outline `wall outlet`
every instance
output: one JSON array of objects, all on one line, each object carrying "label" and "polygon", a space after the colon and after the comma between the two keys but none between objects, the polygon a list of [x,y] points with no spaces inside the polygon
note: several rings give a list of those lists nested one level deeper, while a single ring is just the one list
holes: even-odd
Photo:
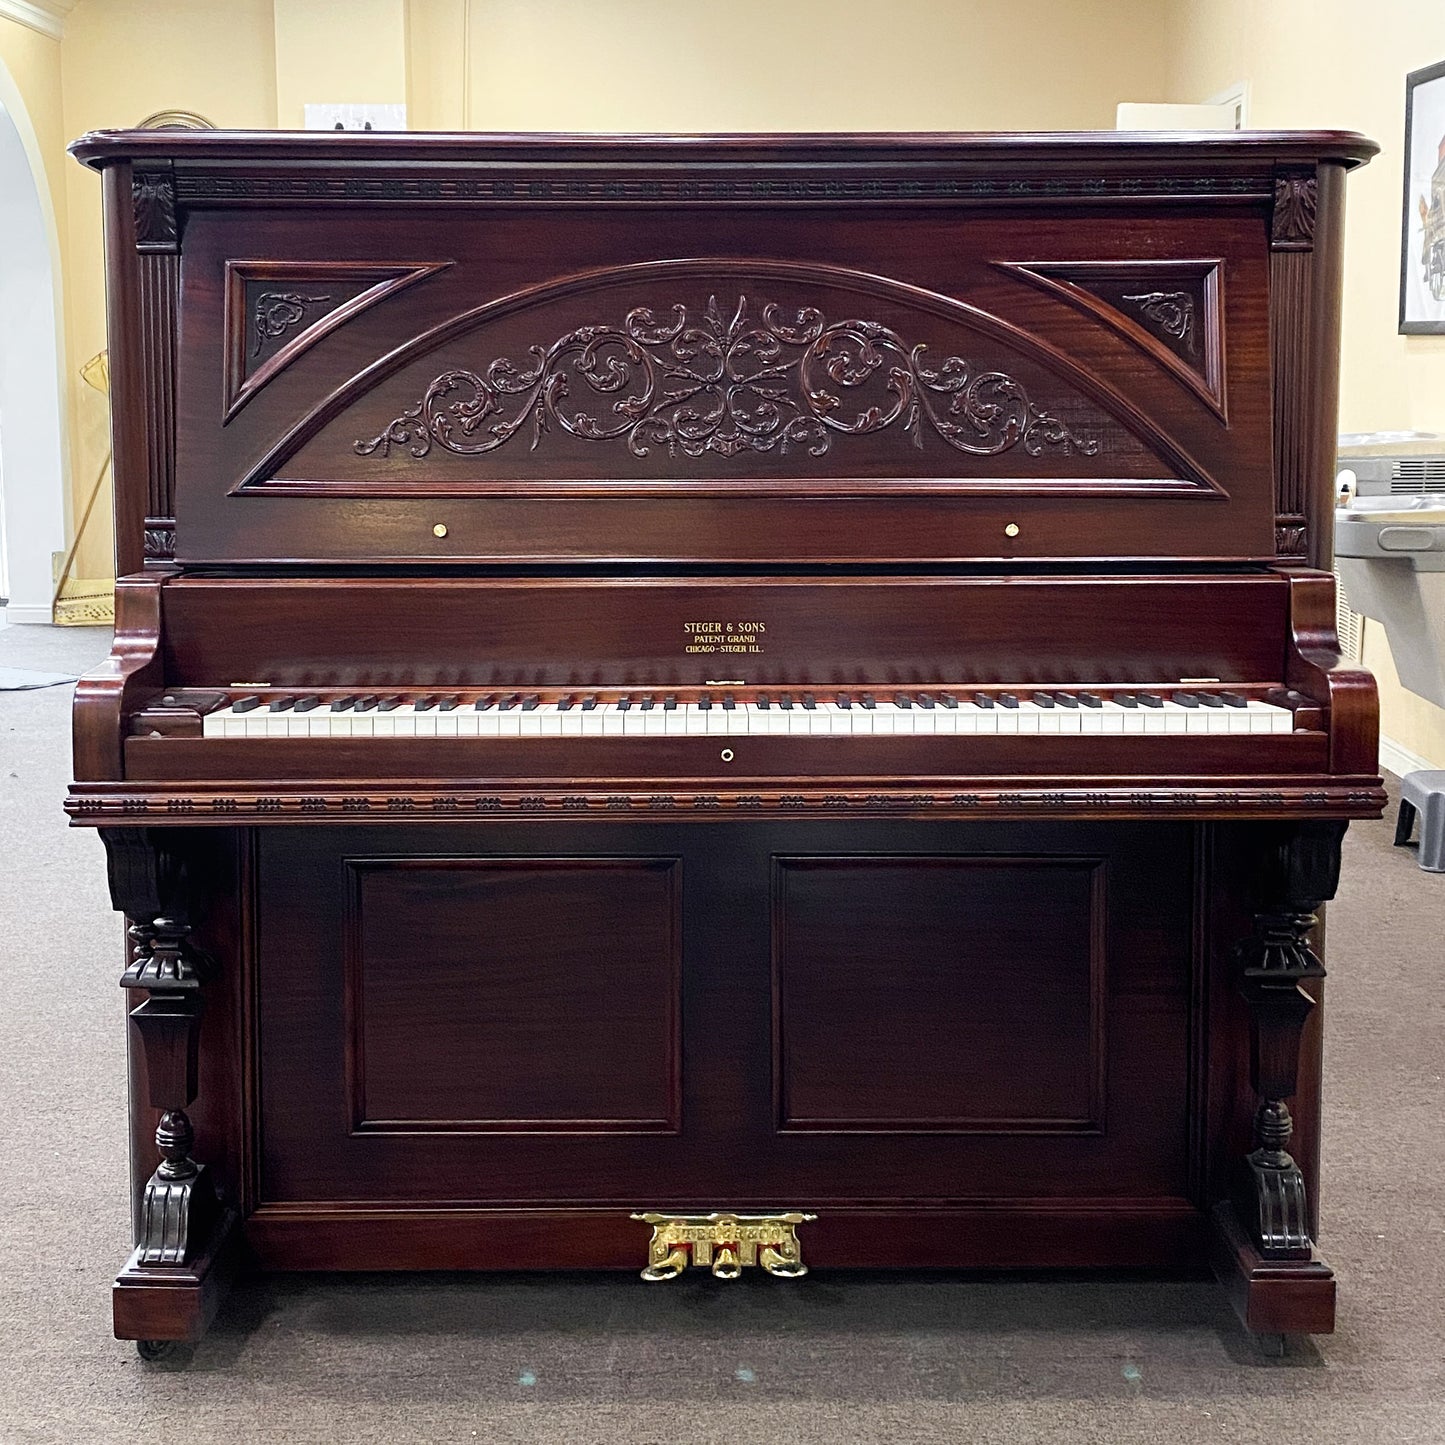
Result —
[{"label": "wall outlet", "polygon": [[406,104],[349,103],[345,104],[317,104],[307,103],[304,107],[305,128],[309,130],[382,131],[395,131],[406,130]]}]

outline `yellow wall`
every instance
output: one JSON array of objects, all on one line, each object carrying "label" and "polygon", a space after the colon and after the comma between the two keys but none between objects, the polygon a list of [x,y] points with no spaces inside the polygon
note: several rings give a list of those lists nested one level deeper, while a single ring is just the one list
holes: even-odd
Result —
[{"label": "yellow wall", "polygon": [[888,6],[844,0],[608,0],[472,0],[469,51],[470,128],[703,131],[1108,128],[1118,100],[1154,88],[1166,65],[1166,42],[1156,0],[995,0],[968,4],[939,0],[895,0]]},{"label": "yellow wall", "polygon": [[[1342,346],[1341,431],[1407,428],[1445,432],[1445,337],[1401,337],[1397,333],[1403,170],[1404,76],[1445,58],[1445,5],[1439,0],[1379,0],[1363,9],[1356,0],[1188,0],[1176,9],[1169,82],[1171,100],[1199,100],[1242,78],[1251,85],[1249,123],[1255,127],[1342,127],[1360,130],[1382,144],[1381,155],[1350,179],[1347,204],[1345,297]],[[1445,711],[1399,688],[1381,626],[1366,623],[1366,660],[1381,679],[1383,734],[1437,768],[1445,768]]]}]

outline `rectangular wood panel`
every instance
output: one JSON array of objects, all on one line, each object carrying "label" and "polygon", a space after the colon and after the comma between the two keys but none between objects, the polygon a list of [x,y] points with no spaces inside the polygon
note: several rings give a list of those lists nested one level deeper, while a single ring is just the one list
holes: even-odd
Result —
[{"label": "rectangular wood panel", "polygon": [[347,859],[349,898],[346,939],[348,1061],[353,1131],[675,1131],[679,1126],[679,863],[671,858],[421,857]]},{"label": "rectangular wood panel", "polygon": [[778,1127],[785,1131],[1100,1133],[1104,1126],[1105,861],[1088,857],[777,857],[773,870],[774,1066]]}]

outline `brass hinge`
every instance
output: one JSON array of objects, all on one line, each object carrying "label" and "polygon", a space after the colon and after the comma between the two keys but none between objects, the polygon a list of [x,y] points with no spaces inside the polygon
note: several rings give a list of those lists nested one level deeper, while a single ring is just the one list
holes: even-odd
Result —
[{"label": "brass hinge", "polygon": [[715,1212],[704,1215],[680,1216],[648,1212],[632,1214],[631,1218],[654,1226],[642,1279],[656,1281],[674,1279],[690,1265],[709,1266],[715,1278],[736,1279],[744,1267],[759,1266],[777,1277],[797,1278],[809,1272],[802,1261],[796,1227],[817,1217],[805,1212],[758,1215]]}]

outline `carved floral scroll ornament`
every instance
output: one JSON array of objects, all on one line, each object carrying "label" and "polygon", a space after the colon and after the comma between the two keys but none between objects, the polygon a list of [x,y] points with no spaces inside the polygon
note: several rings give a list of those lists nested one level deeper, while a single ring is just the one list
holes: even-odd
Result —
[{"label": "carved floral scroll ornament", "polygon": [[[921,449],[925,424],[952,447],[970,454],[991,456],[1021,445],[1026,453],[1096,454],[1101,443],[1075,434],[1062,419],[1034,404],[1022,383],[1002,370],[976,372],[962,357],[950,356],[934,369],[925,364],[926,345],[908,346],[898,333],[879,322],[851,319],[828,324],[821,310],[805,306],[788,316],[773,302],[755,319],[744,295],[729,320],[713,296],[700,318],[678,303],[663,321],[648,307],[633,308],[620,326],[590,324],[567,333],[545,349],[534,345],[525,364],[498,357],[481,373],[459,368],[444,371],[429,384],[420,401],[389,423],[377,436],[353,443],[357,454],[389,456],[395,446],[420,459],[435,445],[464,456],[492,452],[529,425],[533,450],[554,424],[570,435],[592,441],[623,440],[639,459],[658,446],[671,457],[779,452],[801,447],[815,457],[827,453],[833,434],[859,436],[883,431],[897,423]],[[592,411],[571,394],[578,383],[596,400]]]},{"label": "carved floral scroll ornament", "polygon": [[259,355],[267,341],[281,338],[289,328],[304,321],[311,305],[328,303],[331,299],[329,294],[310,295],[293,292],[278,292],[266,291],[256,298],[254,320],[256,339],[253,355]]},{"label": "carved floral scroll ornament", "polygon": [[1151,291],[1124,295],[1123,299],[1136,304],[1143,315],[1155,324],[1166,334],[1175,338],[1192,354],[1194,350],[1194,324],[1195,310],[1193,298],[1186,292]]}]

